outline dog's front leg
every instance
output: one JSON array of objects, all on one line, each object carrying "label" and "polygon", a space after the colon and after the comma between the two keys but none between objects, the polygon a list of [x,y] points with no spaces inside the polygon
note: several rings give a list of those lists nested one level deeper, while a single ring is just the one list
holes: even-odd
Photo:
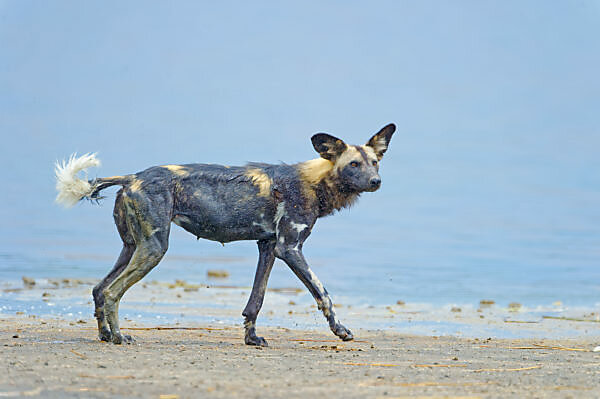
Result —
[{"label": "dog's front leg", "polygon": [[275,255],[286,263],[304,284],[315,299],[319,308],[323,313],[326,318],[333,333],[341,339],[345,341],[353,340],[353,336],[350,330],[343,326],[336,317],[332,301],[327,291],[308,265],[298,245],[292,246],[277,246]]},{"label": "dog's front leg", "polygon": [[253,286],[251,294],[247,304],[242,314],[245,318],[244,326],[245,328],[245,341],[246,345],[269,346],[263,337],[256,336],[255,327],[256,318],[262,306],[268,279],[274,263],[275,258],[274,253],[275,241],[270,241],[262,240],[258,241],[259,255],[259,259]]}]

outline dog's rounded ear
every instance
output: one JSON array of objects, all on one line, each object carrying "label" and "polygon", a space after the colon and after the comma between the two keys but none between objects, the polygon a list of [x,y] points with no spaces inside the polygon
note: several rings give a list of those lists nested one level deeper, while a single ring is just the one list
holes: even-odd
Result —
[{"label": "dog's rounded ear", "polygon": [[336,158],[340,155],[347,149],[347,145],[340,139],[325,133],[319,133],[312,136],[311,140],[315,150],[319,153],[322,158],[327,159],[334,162]]},{"label": "dog's rounded ear", "polygon": [[372,147],[374,150],[378,159],[379,159],[380,161],[387,149],[392,136],[396,129],[396,127],[393,123],[387,125],[384,127],[370,139],[366,145]]}]

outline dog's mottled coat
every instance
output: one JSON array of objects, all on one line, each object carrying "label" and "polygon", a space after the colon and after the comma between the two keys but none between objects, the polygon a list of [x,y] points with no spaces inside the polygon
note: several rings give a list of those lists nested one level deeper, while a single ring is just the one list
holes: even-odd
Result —
[{"label": "dog's mottled coat", "polygon": [[118,344],[130,341],[131,337],[121,334],[118,319],[118,304],[125,292],[159,263],[167,250],[171,221],[198,237],[225,243],[240,240],[257,240],[259,257],[253,288],[248,302],[242,314],[245,318],[245,342],[250,345],[267,345],[266,341],[255,334],[255,322],[263,302],[268,278],[276,258],[282,259],[304,284],[316,300],[332,331],[343,340],[353,340],[352,333],[338,321],[329,294],[308,265],[302,253],[302,247],[317,219],[352,204],[362,192],[378,190],[381,182],[378,172],[379,163],[390,142],[395,126],[391,124],[384,127],[363,146],[352,146],[335,137],[322,133],[312,136],[312,143],[321,158],[293,165],[281,164],[277,165],[254,163],[241,167],[201,164],[155,166],[133,175],[117,176],[86,181],[76,177],[77,172],[99,163],[92,154],[70,159],[69,163],[57,164],[57,201],[69,206],[84,198],[97,199],[100,191],[110,186],[121,185],[116,197],[113,216],[123,243],[123,249],[113,269],[93,290],[100,339]]}]

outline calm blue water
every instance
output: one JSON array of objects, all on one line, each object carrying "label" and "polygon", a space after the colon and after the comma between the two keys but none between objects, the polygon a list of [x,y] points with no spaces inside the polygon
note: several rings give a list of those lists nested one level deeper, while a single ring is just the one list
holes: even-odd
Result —
[{"label": "calm blue water", "polygon": [[[594,136],[574,138],[555,136],[536,144],[521,139],[520,145],[514,145],[508,134],[498,137],[465,132],[432,137],[411,135],[399,130],[382,164],[383,188],[378,192],[365,194],[354,208],[320,220],[305,246],[305,253],[314,270],[334,297],[355,305],[394,303],[398,300],[436,304],[475,303],[482,299],[492,299],[501,304],[516,301],[531,306],[561,301],[566,305],[598,307],[600,303],[600,183],[599,139]],[[0,243],[0,280],[16,281],[23,277],[102,277],[108,272],[120,250],[120,243],[111,219],[113,191],[107,190],[109,197],[99,206],[85,202],[68,211],[53,205],[52,164],[33,160],[33,165],[21,164],[20,173],[27,179],[15,180],[1,213],[5,222]],[[222,244],[199,240],[174,225],[168,255],[147,278],[168,281],[182,278],[194,283],[207,282],[206,269],[227,269],[232,275],[224,284],[246,286],[252,285],[257,249],[253,242]],[[300,286],[296,279],[283,263],[278,262],[270,282],[271,287]],[[109,156],[103,168],[90,172],[100,176],[114,173]],[[312,156],[308,142],[291,160]],[[116,173],[128,173],[136,170],[120,170]],[[268,141],[269,135],[255,139]],[[183,163],[195,159],[176,159]],[[173,162],[172,158],[159,163]]]},{"label": "calm blue water", "polygon": [[[377,6],[310,2],[298,6],[239,4],[235,7],[198,2],[113,4],[105,7],[58,2],[30,5],[26,1],[0,3],[0,187],[0,281],[19,281],[21,277],[102,277],[109,271],[121,248],[112,220],[113,189],[100,207],[85,202],[68,211],[54,205],[53,162],[75,152],[98,151],[104,166],[90,172],[90,177],[132,173],[157,164],[201,162],[237,165],[250,161],[294,163],[316,157],[308,138],[321,130],[361,145],[382,126],[393,121],[399,126],[381,166],[382,189],[364,196],[354,208],[319,221],[305,246],[305,255],[333,297],[358,305],[394,303],[398,300],[436,304],[471,303],[490,298],[500,304],[516,301],[532,307],[557,302],[597,309],[600,304],[600,84],[600,10],[595,2],[567,3],[528,2],[443,4],[382,1]],[[168,256],[146,279],[206,282],[206,269],[227,269],[232,275],[224,284],[248,286],[252,283],[257,253],[255,243],[220,244],[196,239],[174,225]],[[278,262],[270,282],[271,287],[299,286],[291,272]]]}]

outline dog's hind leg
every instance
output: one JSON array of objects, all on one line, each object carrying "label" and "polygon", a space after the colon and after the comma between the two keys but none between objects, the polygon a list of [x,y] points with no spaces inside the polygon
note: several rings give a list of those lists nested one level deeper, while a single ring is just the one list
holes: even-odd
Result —
[{"label": "dog's hind leg", "polygon": [[268,346],[266,340],[262,337],[256,336],[255,327],[256,318],[262,306],[269,276],[273,266],[275,258],[274,253],[275,241],[258,240],[259,256],[258,264],[251,294],[247,304],[242,314],[245,318],[244,326],[245,328],[245,342],[247,345]]},{"label": "dog's hind leg", "polygon": [[110,327],[113,343],[120,344],[124,342],[128,343],[133,340],[130,336],[121,334],[119,326],[118,315],[119,302],[124,294],[130,287],[141,279],[158,264],[168,249],[168,240],[172,210],[172,198],[169,194],[161,195],[155,194],[151,197],[144,193],[139,191],[131,193],[126,191],[123,195],[126,208],[126,218],[129,231],[135,242],[135,250],[128,264],[103,290],[105,301],[104,307],[106,319]]},{"label": "dog's hind leg", "polygon": [[94,314],[98,323],[99,339],[106,342],[111,341],[112,335],[106,320],[104,309],[105,299],[103,291],[125,268],[129,262],[135,250],[135,245],[130,245],[124,243],[124,245],[120,255],[113,268],[109,273],[99,284],[95,286],[92,292],[95,304],[95,312]]},{"label": "dog's hind leg", "polygon": [[112,335],[106,320],[104,309],[105,299],[103,291],[125,268],[129,262],[135,250],[135,243],[127,228],[125,207],[122,198],[122,189],[117,194],[113,214],[115,222],[123,243],[123,247],[119,257],[116,262],[113,268],[103,280],[95,286],[92,292],[95,304],[95,316],[98,323],[99,339],[107,342],[112,340]]},{"label": "dog's hind leg", "polygon": [[105,311],[106,319],[110,327],[112,338],[112,342],[116,344],[128,343],[134,340],[129,336],[121,334],[119,326],[118,315],[119,302],[126,291],[134,284],[140,280],[159,263],[167,249],[167,245],[159,240],[149,240],[146,242],[138,243],[132,258],[124,270],[104,290],[105,301]]}]

